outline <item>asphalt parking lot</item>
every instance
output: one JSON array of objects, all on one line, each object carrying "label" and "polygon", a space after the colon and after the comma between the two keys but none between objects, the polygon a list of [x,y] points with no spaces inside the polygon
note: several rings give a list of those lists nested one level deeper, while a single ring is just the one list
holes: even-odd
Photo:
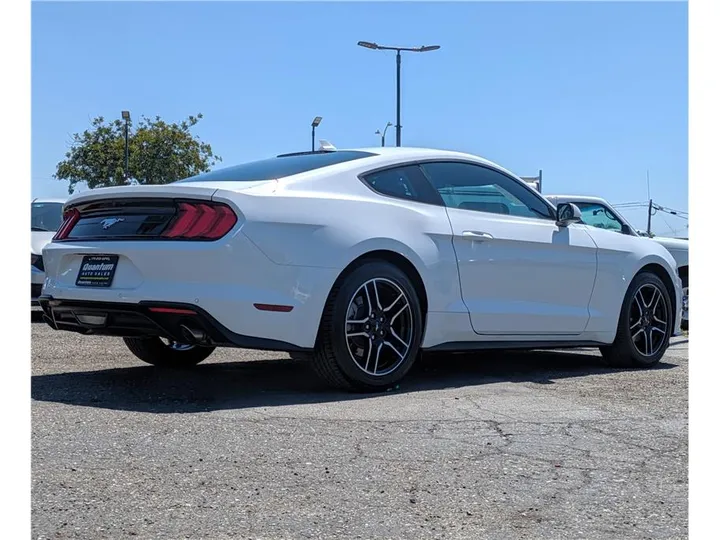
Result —
[{"label": "asphalt parking lot", "polygon": [[239,350],[219,350],[205,363],[191,371],[161,371],[135,360],[119,339],[82,337],[53,331],[41,323],[32,323],[32,535],[33,539],[84,538],[200,539],[411,538],[494,539],[687,538],[688,340],[676,338],[661,365],[649,371],[615,371],[605,367],[596,351],[503,353],[425,358],[397,390],[379,395],[351,395],[324,390],[307,366],[282,354]]}]

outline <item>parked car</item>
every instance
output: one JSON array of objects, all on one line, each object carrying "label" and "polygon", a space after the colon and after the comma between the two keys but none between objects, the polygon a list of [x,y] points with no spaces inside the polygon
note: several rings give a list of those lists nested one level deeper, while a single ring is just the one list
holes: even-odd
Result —
[{"label": "parked car", "polygon": [[192,366],[206,359],[216,347],[230,346],[285,351],[308,357],[316,370],[333,387],[378,391],[395,384],[409,371],[420,350],[451,351],[516,348],[599,347],[608,362],[616,366],[651,367],[661,359],[678,322],[682,294],[675,261],[660,244],[583,225],[579,208],[569,203],[556,208],[514,174],[489,161],[467,154],[429,149],[381,148],[286,154],[198,175],[169,185],[131,186],[97,189],[74,195],[66,205],[65,219],[54,240],[43,249],[47,277],[41,304],[51,327],[88,334],[121,336],[137,358],[157,366]]},{"label": "parked car", "polygon": [[64,200],[56,199],[36,199],[31,200],[31,305],[37,305],[45,277],[42,250],[45,245],[49,243],[62,222],[63,216],[62,211]]},{"label": "parked car", "polygon": [[633,228],[625,218],[604,199],[597,197],[570,195],[546,195],[547,199],[556,205],[560,203],[572,203],[580,208],[583,218],[583,222],[589,225],[625,234],[649,238],[665,247],[675,259],[682,282],[683,293],[681,323],[683,329],[689,329],[689,241],[685,239],[650,236]]}]

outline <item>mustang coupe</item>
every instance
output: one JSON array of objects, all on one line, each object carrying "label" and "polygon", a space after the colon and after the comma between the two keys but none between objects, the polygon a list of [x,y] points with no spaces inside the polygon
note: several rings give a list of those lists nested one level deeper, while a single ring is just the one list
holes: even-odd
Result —
[{"label": "mustang coupe", "polygon": [[202,362],[219,346],[285,351],[308,360],[330,386],[356,390],[381,390],[400,381],[422,351],[599,347],[609,364],[620,367],[652,367],[663,357],[671,336],[679,330],[682,290],[675,260],[661,244],[585,225],[579,207],[566,202],[555,207],[514,174],[487,160],[458,152],[405,148],[331,150],[289,154],[209,172],[167,185],[104,188],[78,194],[65,203],[63,224],[43,251],[46,279],[40,302],[47,322],[53,329],[123,337],[130,351],[142,361],[162,367],[190,367]]}]

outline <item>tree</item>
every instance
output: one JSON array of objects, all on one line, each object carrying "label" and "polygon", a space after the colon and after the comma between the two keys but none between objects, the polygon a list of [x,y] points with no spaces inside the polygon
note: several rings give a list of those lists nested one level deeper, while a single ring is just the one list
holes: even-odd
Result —
[{"label": "tree", "polygon": [[119,119],[106,123],[103,117],[93,119],[90,129],[73,135],[70,149],[65,155],[66,159],[58,163],[55,175],[56,179],[69,181],[68,191],[72,194],[77,183],[85,182],[89,188],[129,185],[135,183],[144,185],[155,184],[165,184],[210,170],[213,165],[222,159],[213,153],[211,146],[191,134],[191,129],[202,117],[202,113],[177,123],[168,124],[157,115],[153,121],[143,116],[134,130],[129,125],[129,178],[125,178],[125,122]]}]

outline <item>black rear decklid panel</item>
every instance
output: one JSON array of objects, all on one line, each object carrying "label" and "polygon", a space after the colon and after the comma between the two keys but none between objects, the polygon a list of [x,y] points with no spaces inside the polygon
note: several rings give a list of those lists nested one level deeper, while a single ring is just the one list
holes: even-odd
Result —
[{"label": "black rear decklid panel", "polygon": [[80,218],[63,241],[94,240],[124,240],[153,239],[159,237],[176,216],[178,208],[175,199],[120,199],[93,202],[75,207],[80,211]]}]

